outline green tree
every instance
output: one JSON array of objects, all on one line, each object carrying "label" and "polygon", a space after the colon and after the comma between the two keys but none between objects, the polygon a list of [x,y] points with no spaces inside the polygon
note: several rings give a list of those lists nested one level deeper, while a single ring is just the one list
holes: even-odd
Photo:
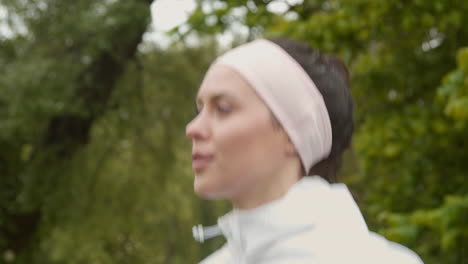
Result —
[{"label": "green tree", "polygon": [[54,257],[49,258],[43,248],[43,242],[50,230],[59,220],[73,217],[72,211],[62,210],[68,204],[66,199],[75,187],[73,180],[67,173],[81,149],[89,143],[91,128],[94,122],[110,108],[109,102],[118,80],[129,62],[134,59],[138,45],[149,21],[149,1],[88,1],[84,0],[67,3],[63,1],[3,1],[2,6],[17,23],[11,25],[26,29],[12,38],[2,38],[0,49],[2,53],[0,86],[2,91],[1,100],[2,131],[0,136],[1,156],[1,173],[0,250],[6,261],[15,261],[19,263],[51,263]]},{"label": "green tree", "polygon": [[197,48],[187,48],[182,45],[165,50],[141,41],[149,21],[149,1],[96,1],[84,0],[72,2],[49,0],[45,1],[4,1],[0,3],[8,12],[11,28],[14,34],[0,38],[0,185],[0,263],[146,263],[188,263],[197,261],[209,251],[219,246],[220,240],[211,242],[203,249],[192,239],[191,226],[197,223],[207,223],[226,208],[224,204],[215,205],[218,209],[194,198],[189,160],[190,156],[189,142],[184,136],[184,126],[194,113],[194,95],[204,73],[218,49],[214,42],[208,42]]}]

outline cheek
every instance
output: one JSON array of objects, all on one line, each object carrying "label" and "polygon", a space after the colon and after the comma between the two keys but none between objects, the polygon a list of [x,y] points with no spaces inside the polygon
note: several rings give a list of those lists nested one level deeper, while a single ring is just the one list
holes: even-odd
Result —
[{"label": "cheek", "polygon": [[219,152],[222,169],[233,174],[232,177],[253,177],[252,174],[260,174],[257,170],[268,164],[275,162],[275,157],[280,152],[279,145],[279,139],[272,125],[269,115],[265,116],[255,116],[250,115],[249,117],[240,118],[228,126],[226,126],[221,130],[215,143],[216,147]]},{"label": "cheek", "polygon": [[222,120],[212,124],[212,132],[211,143],[215,158],[213,164],[207,168],[207,170],[195,177],[195,191],[201,196],[208,199],[231,198],[240,193],[245,185],[251,182],[253,170],[248,169],[253,167],[258,162],[255,157],[261,156],[252,152],[252,149],[260,149],[255,146],[259,144],[258,139],[262,131],[260,119],[249,116],[238,116],[228,120]]}]

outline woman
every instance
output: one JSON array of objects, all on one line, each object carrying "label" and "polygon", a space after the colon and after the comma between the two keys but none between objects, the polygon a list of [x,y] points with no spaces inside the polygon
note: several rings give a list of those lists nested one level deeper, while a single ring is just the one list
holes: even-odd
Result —
[{"label": "woman", "polygon": [[[235,208],[226,215],[218,219],[218,226],[228,243],[200,263],[257,263],[423,263],[417,255],[401,245],[390,242],[368,230],[362,215],[346,187],[342,184],[329,184],[335,180],[343,151],[349,146],[353,129],[353,103],[348,88],[348,74],[345,66],[335,57],[321,54],[304,44],[285,39],[272,41],[260,39],[233,49],[217,59],[207,72],[199,90],[196,101],[199,114],[187,125],[186,134],[192,141],[192,168],[195,174],[194,189],[199,196],[209,199],[229,199]],[[198,236],[203,240],[203,235],[214,230],[198,228]]]}]

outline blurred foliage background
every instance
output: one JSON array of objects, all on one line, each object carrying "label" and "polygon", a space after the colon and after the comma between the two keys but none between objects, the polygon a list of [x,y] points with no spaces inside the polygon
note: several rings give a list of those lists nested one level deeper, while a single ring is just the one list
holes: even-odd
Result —
[{"label": "blurred foliage background", "polygon": [[224,242],[221,237],[200,246],[191,238],[191,226],[198,223],[211,224],[230,207],[224,202],[205,202],[193,196],[190,163],[190,143],[184,136],[184,126],[193,116],[194,96],[204,72],[217,54],[227,47],[220,47],[216,35],[229,34],[236,44],[259,37],[283,36],[303,41],[323,51],[337,54],[350,67],[351,87],[357,106],[356,119],[357,128],[351,150],[347,153],[341,179],[350,186],[372,230],[414,249],[427,264],[443,263],[456,264],[468,263],[468,134],[468,5],[465,0],[396,0],[316,0],[294,1],[238,0],[234,1],[200,0],[187,22],[169,32],[173,43],[167,47],[141,41],[148,29],[152,0],[0,0],[0,24],[8,25],[11,34],[0,34],[0,263],[77,263],[146,263],[196,263]]}]

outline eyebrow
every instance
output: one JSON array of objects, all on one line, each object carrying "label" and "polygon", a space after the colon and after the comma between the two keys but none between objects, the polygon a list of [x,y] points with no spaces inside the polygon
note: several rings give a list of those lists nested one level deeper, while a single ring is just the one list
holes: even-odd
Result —
[{"label": "eyebrow", "polygon": [[[209,97],[209,101],[213,101],[215,102],[225,98],[230,99],[235,99],[235,97],[228,94],[222,93],[216,93]],[[201,102],[201,100],[199,96],[197,96],[196,101],[197,104]]]}]

